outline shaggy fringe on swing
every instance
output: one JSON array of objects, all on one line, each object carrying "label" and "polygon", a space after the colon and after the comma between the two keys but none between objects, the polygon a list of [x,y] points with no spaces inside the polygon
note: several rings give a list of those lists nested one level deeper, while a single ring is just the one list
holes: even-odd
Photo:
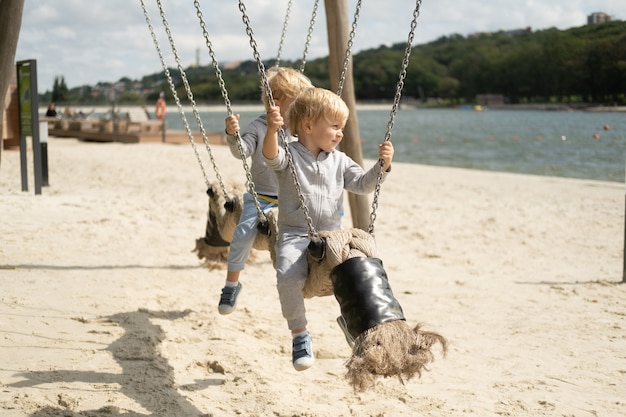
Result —
[{"label": "shaggy fringe on swing", "polygon": [[203,238],[198,238],[195,242],[196,245],[192,252],[196,253],[197,257],[202,261],[201,265],[209,270],[224,269],[227,263],[229,248],[228,246],[222,247],[209,245]]},{"label": "shaggy fringe on swing", "polygon": [[402,383],[416,376],[421,377],[423,371],[428,371],[427,365],[435,360],[431,349],[435,344],[440,343],[444,358],[447,352],[448,342],[444,337],[435,332],[423,331],[420,324],[416,325],[413,329],[403,320],[395,320],[390,322],[382,323],[364,332],[355,339],[352,355],[345,365],[347,369],[346,378],[355,391],[360,392],[372,387],[378,377],[392,377],[397,376]]},{"label": "shaggy fringe on swing", "polygon": [[[207,234],[217,232],[223,241],[231,242],[236,227],[243,209],[243,201],[244,185],[232,185],[229,191],[234,210],[231,212],[225,209],[226,199],[218,183],[214,182],[210,185],[209,208],[207,214]],[[202,266],[211,270],[218,269],[223,269],[227,266],[229,246],[214,246],[207,242],[208,235],[195,240],[195,247],[193,251],[203,261]],[[258,232],[253,245],[253,249],[261,251],[270,251],[273,263],[275,263],[275,257],[274,244],[278,233],[277,226],[277,207],[268,211],[266,215],[269,225],[270,236]],[[251,251],[247,261],[252,261],[256,259],[253,251]],[[210,224],[211,218],[215,219],[215,224]]]}]

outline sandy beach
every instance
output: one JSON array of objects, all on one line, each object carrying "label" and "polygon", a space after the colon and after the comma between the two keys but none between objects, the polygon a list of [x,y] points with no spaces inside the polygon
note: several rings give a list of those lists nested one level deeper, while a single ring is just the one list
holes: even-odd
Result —
[{"label": "sandy beach", "polygon": [[[340,309],[333,296],[307,299],[307,313],[317,361],[311,369],[296,373],[291,364],[291,339],[280,310],[270,253],[260,251],[242,274],[243,289],[236,312],[221,317],[216,309],[226,270],[207,270],[193,251],[196,239],[204,235],[208,204],[205,179],[190,145],[95,143],[50,137],[48,145],[49,183],[40,196],[34,194],[32,152],[28,154],[29,192],[21,191],[19,150],[3,150],[0,171],[0,415],[4,417],[213,416],[335,417],[456,416],[623,416],[626,411],[626,285],[622,284],[624,245],[624,184],[520,175],[396,163],[382,188],[376,223],[376,243],[396,298],[402,305],[407,321],[441,333],[451,343],[445,359],[435,349],[436,359],[419,380],[380,379],[372,389],[357,394],[345,380],[345,363],[352,353],[335,321]],[[222,146],[212,147],[223,181],[234,184],[244,183],[243,166]],[[210,182],[216,177],[203,147],[199,147]]]}]

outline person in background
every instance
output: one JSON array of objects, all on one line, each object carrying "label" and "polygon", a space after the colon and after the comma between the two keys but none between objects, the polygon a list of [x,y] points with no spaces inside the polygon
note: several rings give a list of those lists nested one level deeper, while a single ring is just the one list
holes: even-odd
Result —
[{"label": "person in background", "polygon": [[157,98],[155,109],[155,113],[156,119],[162,121],[165,119],[166,111],[166,103],[164,98],[164,94],[165,93],[161,92],[158,99]]},{"label": "person in background", "polygon": [[48,107],[46,113],[46,117],[57,117],[57,112],[55,108],[55,102],[51,102]]}]

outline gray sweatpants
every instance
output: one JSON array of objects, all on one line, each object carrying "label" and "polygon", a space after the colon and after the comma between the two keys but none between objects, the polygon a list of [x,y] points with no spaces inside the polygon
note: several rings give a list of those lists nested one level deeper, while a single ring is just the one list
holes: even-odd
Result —
[{"label": "gray sweatpants", "polygon": [[310,240],[307,235],[295,235],[286,233],[280,235],[276,243],[276,258],[277,286],[283,317],[287,320],[288,328],[292,330],[301,328],[307,325],[305,310],[303,291],[304,284],[308,274],[307,251]]}]

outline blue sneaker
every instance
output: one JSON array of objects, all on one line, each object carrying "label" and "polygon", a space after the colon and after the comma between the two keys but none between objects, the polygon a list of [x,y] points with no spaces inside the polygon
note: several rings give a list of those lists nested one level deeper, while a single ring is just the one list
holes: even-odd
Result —
[{"label": "blue sneaker", "polygon": [[224,287],[222,290],[218,306],[218,312],[223,315],[231,314],[235,309],[237,304],[237,298],[242,288],[242,284],[238,283],[236,287]]},{"label": "blue sneaker", "polygon": [[307,369],[312,366],[315,360],[313,355],[312,344],[312,340],[311,335],[307,333],[306,335],[297,337],[293,339],[293,346],[292,361],[294,368],[298,371],[302,371]]}]

